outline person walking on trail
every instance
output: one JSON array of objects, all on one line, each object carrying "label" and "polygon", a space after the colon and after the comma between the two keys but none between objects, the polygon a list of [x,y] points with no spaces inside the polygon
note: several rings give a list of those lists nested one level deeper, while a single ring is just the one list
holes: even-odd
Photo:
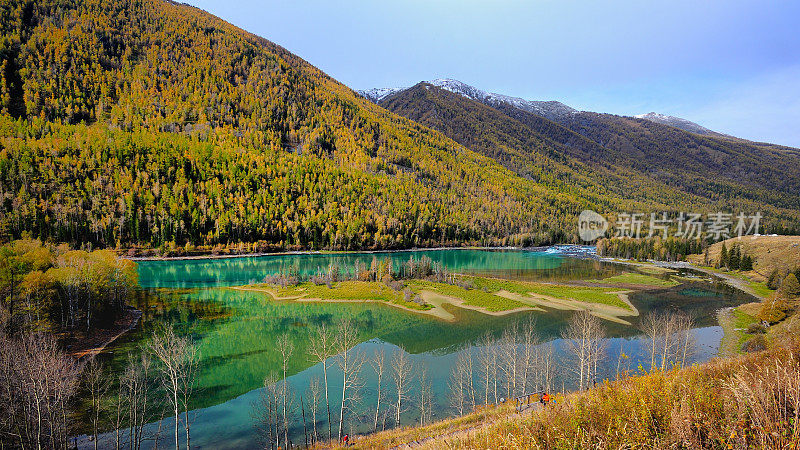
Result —
[{"label": "person walking on trail", "polygon": [[343,443],[345,447],[349,446],[349,435],[347,434],[345,434],[342,439],[342,443]]},{"label": "person walking on trail", "polygon": [[551,399],[549,394],[548,393],[544,393],[541,399],[544,406],[548,406],[547,405]]}]

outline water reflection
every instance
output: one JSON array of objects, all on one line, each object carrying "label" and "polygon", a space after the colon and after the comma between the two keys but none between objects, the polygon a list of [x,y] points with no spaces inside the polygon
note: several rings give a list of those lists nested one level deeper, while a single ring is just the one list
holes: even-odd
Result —
[{"label": "water reflection", "polygon": [[[376,254],[304,255],[195,261],[144,262],[140,264],[141,284],[150,288],[142,294],[138,304],[145,314],[140,328],[115,344],[105,356],[110,370],[119,373],[126,363],[128,354],[135,354],[155,326],[169,321],[180,333],[194,336],[202,358],[196,380],[195,413],[191,443],[214,448],[250,448],[257,442],[251,411],[266,376],[279,370],[281,360],[273,345],[279,335],[289,335],[294,345],[294,356],[290,362],[288,383],[298,395],[306,390],[310,379],[321,374],[321,365],[311,363],[306,353],[311,328],[321,323],[332,324],[347,316],[358,324],[359,349],[370,355],[377,349],[385,349],[389,358],[393,352],[406,351],[417,367],[425,366],[431,378],[434,396],[434,419],[454,413],[447,403],[449,374],[460,352],[478,352],[480,339],[487,333],[497,337],[513,324],[534,317],[540,340],[554,342],[558,355],[563,356],[559,336],[571,313],[566,311],[527,312],[504,316],[492,316],[444,305],[458,320],[446,322],[379,304],[274,302],[269,296],[257,292],[236,290],[224,287],[261,279],[266,272],[290,264],[299,272],[312,273],[332,260],[352,265],[357,258],[368,264]],[[623,266],[538,252],[466,250],[413,252],[414,257],[425,255],[456,270],[511,278],[544,280],[597,279],[631,270]],[[749,301],[750,297],[723,284],[693,281],[669,288],[636,292],[629,299],[641,312],[678,310],[692,314],[698,327],[692,332],[700,345],[692,360],[703,361],[717,353],[722,333],[714,314],[719,308]],[[608,338],[604,376],[614,376],[620,351],[629,356],[624,363],[635,369],[647,354],[634,317],[632,327],[605,321]],[[364,409],[374,403],[374,375],[366,364],[363,371],[366,387],[361,398]],[[303,443],[302,421],[297,420],[291,431],[294,443]],[[340,375],[334,367],[330,377],[332,394],[340,391]],[[574,381],[560,375],[555,384],[567,390]],[[402,420],[408,424],[417,418],[410,410]],[[392,258],[408,258],[412,252],[391,253]],[[358,423],[353,431],[366,431]],[[170,430],[169,423],[162,423],[163,429]],[[328,428],[321,422],[317,428]]]}]

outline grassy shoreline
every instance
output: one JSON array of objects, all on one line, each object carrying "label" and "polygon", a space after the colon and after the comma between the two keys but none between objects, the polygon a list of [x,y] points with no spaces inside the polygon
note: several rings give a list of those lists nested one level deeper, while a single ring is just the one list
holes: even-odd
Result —
[{"label": "grassy shoreline", "polygon": [[607,320],[620,321],[620,317],[639,314],[627,298],[628,290],[622,290],[617,286],[607,286],[603,287],[527,282],[460,275],[459,279],[463,286],[426,280],[409,279],[394,288],[382,282],[372,281],[340,281],[327,285],[304,282],[291,286],[280,286],[269,284],[259,284],[231,287],[242,290],[259,291],[269,295],[274,301],[363,302],[387,303],[414,312],[421,312],[446,320],[453,320],[454,316],[443,309],[442,304],[447,303],[460,308],[469,309],[490,315],[510,314],[515,312],[554,309],[580,310],[585,309]]}]

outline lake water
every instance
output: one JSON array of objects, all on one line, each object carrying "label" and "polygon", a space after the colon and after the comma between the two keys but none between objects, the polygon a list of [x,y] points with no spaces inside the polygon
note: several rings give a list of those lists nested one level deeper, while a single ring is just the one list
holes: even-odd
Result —
[{"label": "lake water", "polygon": [[[626,266],[567,256],[557,250],[539,251],[451,249],[420,252],[303,254],[197,260],[139,261],[140,284],[144,288],[138,306],[145,313],[140,327],[110,347],[104,357],[110,372],[120,373],[130,354],[136,355],[156,325],[170,323],[179,333],[192,336],[202,356],[195,384],[192,418],[192,445],[207,448],[248,448],[258,445],[259,437],[254,426],[253,411],[266,375],[277,374],[281,361],[274,344],[279,336],[288,334],[295,347],[289,365],[287,382],[296,399],[305,398],[310,379],[322,376],[321,365],[312,363],[306,353],[311,329],[321,323],[334,325],[342,318],[351,318],[358,326],[359,345],[355,349],[369,356],[382,349],[390,360],[395,352],[406,351],[416,369],[425,367],[431,379],[434,397],[433,420],[454,414],[448,402],[448,379],[459,352],[480,352],[479,341],[487,333],[497,336],[516,323],[535,316],[538,335],[543,342],[553,342],[558,360],[564,360],[559,335],[571,313],[566,311],[526,312],[501,316],[493,316],[445,305],[457,320],[450,322],[380,304],[276,302],[263,293],[235,290],[227,287],[263,281],[264,277],[284,270],[309,276],[333,262],[346,270],[358,261],[367,265],[375,258],[390,258],[397,262],[427,256],[455,272],[528,280],[559,281],[601,278],[633,270]],[[692,332],[698,344],[692,361],[702,361],[716,355],[722,334],[714,313],[721,308],[751,301],[750,297],[721,283],[698,280],[670,288],[636,292],[629,299],[642,312],[677,309],[693,315],[697,327]],[[634,368],[645,359],[644,345],[634,319],[632,327],[604,321],[607,336],[605,376],[613,377],[621,351],[630,356],[625,365]],[[346,432],[362,432],[369,428],[361,423],[375,402],[376,378],[368,363],[362,369],[361,407],[355,411]],[[331,399],[341,395],[341,374],[334,364],[329,373]],[[291,429],[292,442],[302,444],[304,437],[299,405]],[[553,381],[558,390],[568,389],[574,382],[562,374]],[[409,425],[418,419],[415,408],[403,413],[402,422]],[[162,440],[171,442],[169,419],[164,420]],[[327,422],[318,415],[318,430],[327,430]],[[331,408],[337,423],[339,402],[332,401]],[[158,426],[154,423],[147,427],[153,433]],[[92,445],[85,439],[80,440],[80,446]],[[392,394],[389,382],[383,387]]]}]

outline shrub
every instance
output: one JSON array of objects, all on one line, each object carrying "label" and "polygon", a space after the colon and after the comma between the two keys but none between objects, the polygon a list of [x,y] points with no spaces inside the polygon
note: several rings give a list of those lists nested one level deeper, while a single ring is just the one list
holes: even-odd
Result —
[{"label": "shrub", "polygon": [[750,324],[745,331],[745,333],[750,334],[762,334],[766,332],[766,328],[763,323],[761,321]]},{"label": "shrub", "polygon": [[759,314],[760,319],[771,324],[777,323],[785,318],[789,309],[789,306],[785,299],[774,294],[772,298],[763,302]]},{"label": "shrub", "polygon": [[798,283],[798,279],[796,277],[793,273],[789,273],[783,280],[778,290],[779,295],[789,298],[800,296],[800,283]]},{"label": "shrub", "polygon": [[395,291],[399,291],[403,289],[405,285],[402,281],[396,280],[394,280],[390,278],[386,279],[385,277],[384,282],[384,284]]},{"label": "shrub", "polygon": [[742,345],[742,351],[745,352],[750,353],[765,350],[767,347],[767,341],[763,335],[758,335],[748,340]]}]

